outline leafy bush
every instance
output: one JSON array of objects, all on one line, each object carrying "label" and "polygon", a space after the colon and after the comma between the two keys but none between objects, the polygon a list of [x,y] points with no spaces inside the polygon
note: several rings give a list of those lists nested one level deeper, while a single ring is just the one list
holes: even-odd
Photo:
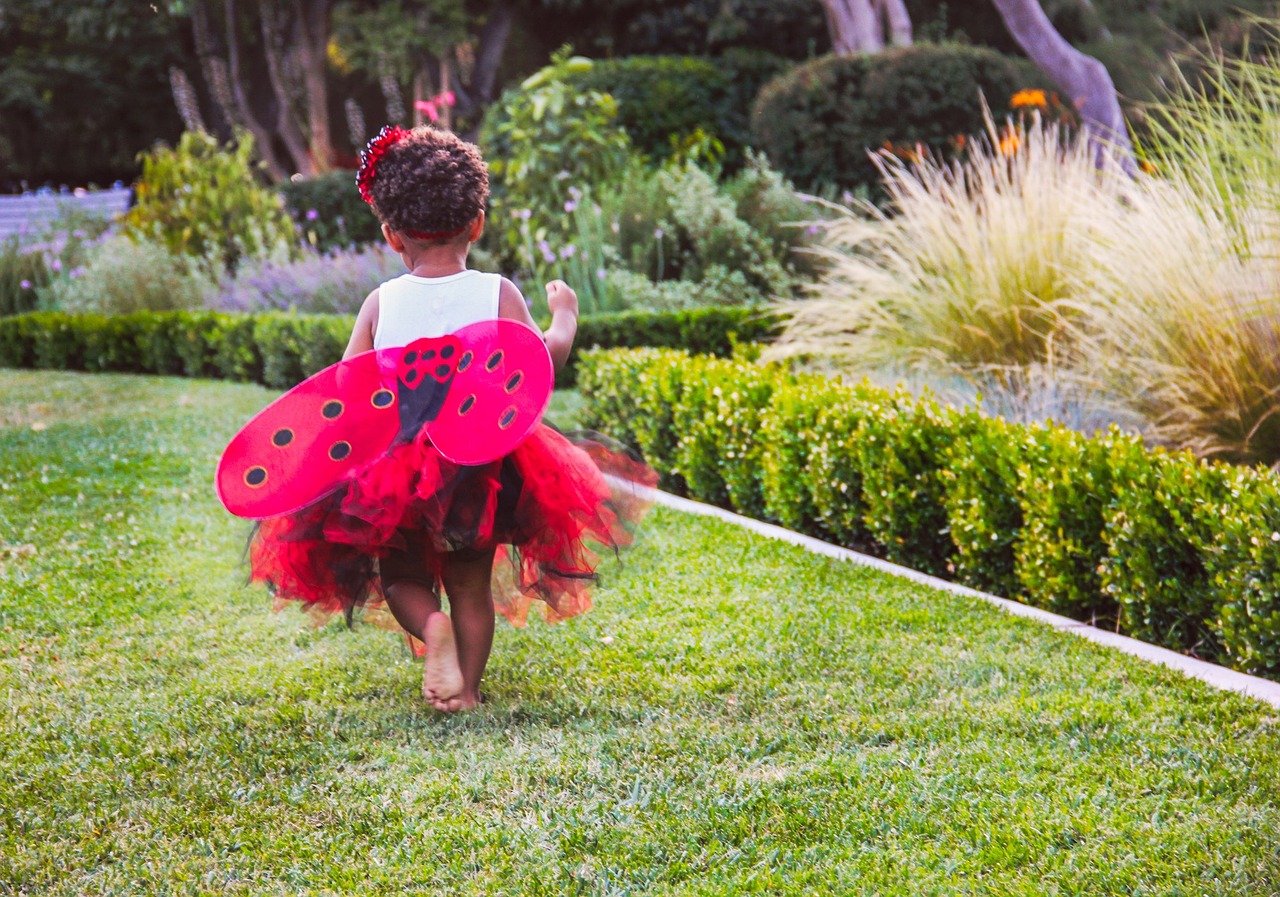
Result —
[{"label": "leafy bush", "polygon": [[[573,200],[568,189],[608,183],[624,169],[628,156],[627,133],[616,124],[617,106],[612,97],[595,90],[576,90],[571,79],[591,69],[592,61],[562,51],[554,55],[550,64],[525,80],[517,89],[506,91],[486,115],[480,138],[494,181],[492,222],[512,252],[524,252],[528,241],[520,232],[519,222],[524,220],[534,243],[548,239],[559,244],[571,231],[563,213],[565,204]],[[534,258],[523,259],[533,265]]]},{"label": "leafy bush", "polygon": [[1105,511],[1113,496],[1113,489],[1128,488],[1128,484],[1114,482],[1114,472],[1109,463],[1112,447],[1137,440],[1114,431],[1104,438],[1089,439],[1067,430],[1045,429],[1043,437],[1029,444],[1032,450],[1019,467],[1020,487],[1025,526],[1016,550],[1019,577],[1031,600],[1036,604],[1078,619],[1112,621],[1118,618],[1118,605],[1114,596],[1104,594],[1099,570],[1108,550],[1103,537]]},{"label": "leafy bush", "polygon": [[1108,549],[1100,571],[1103,590],[1119,602],[1121,626],[1136,637],[1215,661],[1222,654],[1218,630],[1218,596],[1211,582],[1206,562],[1216,549],[1219,511],[1227,504],[1233,478],[1230,468],[1206,465],[1189,456],[1149,452],[1136,443],[1125,441],[1114,445],[1109,463],[1116,474],[1115,498],[1105,512],[1105,539]]},{"label": "leafy bush", "polygon": [[983,96],[999,121],[1009,112],[1008,100],[1019,88],[1028,87],[1026,68],[1014,60],[990,50],[962,45],[920,45],[869,55],[825,56],[797,66],[766,84],[755,101],[751,116],[752,144],[764,151],[785,176],[805,190],[854,189],[876,185],[879,174],[868,155],[887,146],[913,148],[918,144],[942,158],[955,150],[957,138],[984,132]]},{"label": "leafy bush", "polygon": [[879,407],[876,414],[865,416],[857,433],[858,464],[863,476],[862,491],[867,529],[889,560],[938,576],[948,576],[956,546],[950,538],[945,495],[945,448],[953,442],[966,440],[971,418],[940,406],[931,399],[913,401],[904,393],[896,393]]},{"label": "leafy bush", "polygon": [[[255,380],[273,388],[287,388],[340,358],[353,328],[352,315],[302,315],[291,313],[229,314],[209,311],[148,313],[110,316],[45,312],[0,318],[0,367],[39,367],[125,371]],[[750,342],[770,338],[777,321],[769,315],[740,309],[709,309],[667,314],[640,312],[580,318],[576,351],[565,368],[557,372],[557,384],[563,388],[575,384],[577,358],[590,346],[627,346],[690,347],[695,351],[726,356]],[[87,360],[92,356],[109,360],[101,363]],[[119,365],[109,359],[128,359]]]},{"label": "leafy bush", "polygon": [[1213,466],[1146,450],[1137,439],[1113,431],[1091,439],[1051,425],[1018,426],[862,384],[850,386],[740,359],[710,359],[667,350],[594,351],[583,356],[580,385],[590,425],[630,440],[653,458],[672,485],[762,519],[770,519],[865,550],[1083,619],[1108,624],[1202,656],[1221,656],[1238,669],[1280,675],[1280,480],[1269,471]]},{"label": "leafy bush", "polygon": [[284,198],[285,207],[303,241],[321,255],[339,249],[370,244],[381,244],[383,240],[379,221],[358,193],[353,172],[343,170],[284,182],[279,188]]},{"label": "leafy bush", "polygon": [[149,241],[137,242],[125,236],[115,236],[107,239],[91,253],[85,265],[69,276],[52,280],[44,293],[44,306],[54,310],[111,314],[125,314],[137,311],[163,311],[200,308],[204,303],[205,295],[213,289],[213,281],[198,269],[192,270],[161,246]]},{"label": "leafy bush", "polygon": [[820,411],[831,401],[822,383],[811,377],[798,382],[778,384],[770,395],[768,404],[759,415],[757,439],[760,445],[760,484],[766,518],[798,531],[820,535],[815,523],[817,515],[807,479],[800,474],[808,467],[811,449],[816,441],[816,424]]},{"label": "leafy bush", "polygon": [[1216,529],[1218,535],[1212,551],[1206,558],[1208,571],[1216,596],[1223,653],[1230,665],[1245,672],[1280,677],[1280,480],[1269,470],[1242,470],[1228,478],[1230,500],[1221,504],[1206,502],[1194,510],[1204,527]]},{"label": "leafy bush", "polygon": [[686,56],[634,56],[597,62],[588,70],[570,80],[581,89],[598,91],[613,97],[618,103],[617,123],[628,133],[632,147],[653,163],[662,164],[676,154],[682,139],[702,131],[724,145],[726,167],[733,172],[742,165],[751,138],[749,120],[751,104],[762,85],[789,64],[784,59],[765,53],[739,51],[722,58]]},{"label": "leafy bush", "polygon": [[970,418],[967,441],[957,440],[942,450],[946,466],[942,474],[945,480],[945,500],[950,536],[956,547],[954,569],[956,580],[973,588],[1011,598],[1022,596],[1023,590],[1017,575],[1017,545],[1025,527],[1020,495],[1019,467],[1023,458],[1032,456],[1036,440],[1045,438],[1043,427],[1015,427],[997,418]]},{"label": "leafy bush", "polygon": [[208,134],[187,131],[173,150],[161,144],[141,156],[143,173],[135,186],[136,202],[123,219],[125,231],[139,241],[153,241],[166,247],[170,253],[214,275],[235,271],[242,260],[293,251],[297,238],[280,196],[259,183],[254,175],[252,138],[245,134],[223,148]]},{"label": "leafy bush", "polygon": [[726,356],[732,354],[736,345],[768,340],[776,333],[777,319],[769,313],[737,308],[705,308],[667,313],[644,311],[636,311],[609,315],[585,316],[580,319],[575,344],[579,349],[572,353],[566,367],[557,373],[557,384],[561,386],[573,385],[581,352],[596,347],[645,347],[684,349],[689,352]]}]

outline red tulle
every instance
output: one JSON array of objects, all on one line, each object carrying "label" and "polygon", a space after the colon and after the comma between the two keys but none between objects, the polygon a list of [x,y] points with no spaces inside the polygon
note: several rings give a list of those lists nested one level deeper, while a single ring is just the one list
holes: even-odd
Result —
[{"label": "red tulle", "polygon": [[377,562],[393,549],[421,556],[427,576],[437,584],[445,553],[466,548],[499,548],[493,576],[495,607],[515,625],[523,625],[532,601],[542,601],[547,620],[558,621],[588,610],[600,549],[615,551],[631,542],[629,526],[637,521],[648,505],[633,487],[655,485],[657,476],[650,468],[597,438],[574,441],[543,424],[505,458],[482,466],[460,466],[444,458],[423,434],[415,442],[399,445],[331,496],[295,514],[261,521],[250,542],[251,579],[271,584],[278,607],[295,599],[322,616],[383,602]]}]

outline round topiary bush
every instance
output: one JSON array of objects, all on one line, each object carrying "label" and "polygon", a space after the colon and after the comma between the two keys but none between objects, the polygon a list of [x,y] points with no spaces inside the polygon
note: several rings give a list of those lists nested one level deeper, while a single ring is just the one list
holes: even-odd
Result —
[{"label": "round topiary bush", "polygon": [[825,56],[797,66],[766,84],[755,101],[751,119],[753,141],[787,177],[804,190],[854,189],[876,184],[879,177],[868,153],[891,146],[908,153],[920,143],[934,153],[954,153],[961,137],[984,131],[983,96],[998,123],[1009,113],[1009,99],[1018,89],[1042,86],[1043,80],[1028,63],[980,47],[923,44],[870,55]]},{"label": "round topiary bush", "polygon": [[726,151],[726,165],[733,170],[740,166],[751,138],[749,120],[751,104],[762,86],[790,64],[787,60],[763,51],[735,50],[718,59],[690,56],[635,56],[596,62],[590,69],[574,76],[573,82],[581,88],[609,94],[618,102],[617,123],[627,131],[633,147],[657,162],[663,162],[673,154],[673,141],[701,131],[720,140]]}]

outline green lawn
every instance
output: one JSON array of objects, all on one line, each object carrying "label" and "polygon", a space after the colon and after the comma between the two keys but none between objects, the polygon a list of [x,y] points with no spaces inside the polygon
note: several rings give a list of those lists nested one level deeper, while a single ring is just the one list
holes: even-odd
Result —
[{"label": "green lawn", "polygon": [[450,718],[432,714],[418,699],[419,673],[397,636],[371,626],[311,628],[296,610],[273,615],[263,590],[245,588],[239,560],[247,528],[221,511],[212,493],[212,470],[223,443],[273,395],[257,387],[168,379],[0,371],[0,894],[742,894],[1072,894],[1263,895],[1280,893],[1280,722],[1274,710],[967,600],[809,554],[717,522],[655,509],[638,548],[607,568],[595,611],[559,626],[500,627],[481,711]]}]

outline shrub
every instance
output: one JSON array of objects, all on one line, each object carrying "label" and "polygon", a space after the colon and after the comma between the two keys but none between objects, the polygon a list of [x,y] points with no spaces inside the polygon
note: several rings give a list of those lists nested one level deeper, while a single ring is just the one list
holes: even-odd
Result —
[{"label": "shrub", "polygon": [[287,389],[314,373],[340,360],[351,334],[352,323],[350,318],[343,316],[307,316],[272,314],[255,316],[254,334],[257,348],[262,360],[262,382],[272,388]]},{"label": "shrub", "polygon": [[1024,457],[1032,455],[1036,441],[1044,438],[1044,427],[1014,427],[999,418],[969,418],[967,440],[957,440],[943,449],[946,511],[951,539],[956,546],[954,570],[957,581],[976,589],[1011,598],[1020,597],[1023,591],[1017,573],[1017,547],[1024,528],[1024,517],[1020,499],[1019,465]]},{"label": "shrub", "polygon": [[1247,469],[1232,473],[1228,481],[1230,501],[1222,504],[1206,503],[1196,510],[1204,526],[1218,531],[1212,553],[1205,558],[1220,612],[1220,635],[1223,652],[1232,667],[1246,672],[1274,677],[1280,674],[1280,481],[1271,471]]},{"label": "shrub", "polygon": [[1100,571],[1108,550],[1103,535],[1105,523],[1104,514],[1116,490],[1127,484],[1117,484],[1109,460],[1114,447],[1138,440],[1115,431],[1102,438],[1089,439],[1067,430],[1046,428],[1041,438],[1027,442],[1029,450],[1018,469],[1025,528],[1016,548],[1019,577],[1032,603],[1072,617],[1104,623],[1117,620],[1119,608],[1114,597],[1103,592]]},{"label": "shrub", "polygon": [[28,249],[18,235],[11,235],[0,242],[0,316],[16,315],[36,310],[39,306],[39,291],[51,278],[44,254]]},{"label": "shrub", "polygon": [[751,138],[749,116],[752,101],[764,83],[788,65],[786,60],[767,53],[740,50],[719,58],[687,56],[634,56],[598,62],[587,71],[570,79],[583,90],[594,90],[612,96],[618,103],[617,123],[628,133],[632,147],[658,165],[675,156],[682,139],[701,132],[719,141],[724,148],[726,169],[734,172],[743,165]]},{"label": "shrub", "polygon": [[141,155],[142,174],[135,186],[136,203],[122,219],[127,233],[139,241],[152,240],[167,248],[170,253],[216,275],[236,269],[242,259],[263,257],[296,246],[296,236],[280,196],[259,183],[254,175],[252,138],[245,134],[223,147],[207,133],[185,132],[174,149],[161,145]]},{"label": "shrub", "polygon": [[[615,121],[617,110],[614,98],[595,90],[576,90],[570,80],[591,68],[592,61],[562,51],[552,56],[552,63],[525,80],[517,89],[506,91],[486,115],[480,138],[494,181],[493,222],[512,252],[524,252],[526,241],[517,222],[524,221],[534,242],[551,239],[558,244],[571,231],[563,213],[565,203],[572,200],[568,189],[608,183],[623,170],[628,158],[628,137]],[[526,264],[534,264],[534,258],[525,258]]]},{"label": "shrub", "polygon": [[290,180],[280,185],[286,209],[303,241],[321,255],[337,249],[370,244],[381,244],[383,240],[379,221],[358,193],[354,172],[341,170],[306,178]]},{"label": "shrub", "polygon": [[735,308],[704,308],[672,312],[637,311],[581,318],[575,343],[579,350],[572,353],[566,367],[557,373],[557,384],[562,387],[574,385],[582,350],[594,347],[635,347],[680,348],[695,353],[729,356],[737,344],[757,342],[771,338],[777,325],[777,319],[767,312]]},{"label": "shrub", "polygon": [[821,380],[810,377],[793,383],[781,383],[775,387],[759,417],[757,438],[760,446],[760,485],[766,519],[776,521],[793,530],[819,536],[820,532],[815,525],[817,514],[804,472],[808,467],[811,451],[816,440],[816,425],[820,410],[830,403],[831,397]]},{"label": "shrub", "polygon": [[1150,420],[1149,435],[1162,444],[1237,463],[1280,462],[1280,320],[1274,312],[1280,271],[1280,232],[1273,214],[1280,184],[1257,180],[1243,193],[1226,203],[1205,183],[1176,172],[1167,178],[1142,178],[1127,191],[1123,214],[1096,219],[1096,247],[1091,255],[1094,272],[1079,296],[1084,337],[1077,341],[1081,369]]},{"label": "shrub", "polygon": [[852,387],[741,360],[706,359],[666,350],[617,350],[590,352],[583,358],[582,389],[590,425],[632,437],[665,472],[678,467],[692,496],[725,501],[750,516],[770,517],[860,548],[871,535],[889,558],[944,576],[952,573],[976,586],[1005,583],[1004,593],[1083,620],[1118,625],[1177,649],[1226,658],[1235,668],[1274,676],[1280,673],[1280,479],[1269,471],[1204,465],[1187,457],[1148,452],[1137,439],[1114,431],[1090,438],[1050,425],[1019,427],[862,384]]},{"label": "shrub", "polygon": [[832,187],[851,190],[876,184],[879,174],[867,154],[887,146],[926,147],[930,152],[945,155],[959,136],[983,133],[984,121],[981,97],[985,97],[998,121],[1009,112],[1008,99],[1019,89],[1027,86],[1024,66],[993,51],[969,46],[923,44],[870,55],[825,56],[797,66],[766,84],[755,101],[751,116],[752,144],[764,151],[789,179],[808,191]]},{"label": "shrub", "polygon": [[45,306],[54,310],[108,314],[126,314],[138,311],[164,311],[199,308],[213,288],[213,281],[198,270],[193,271],[158,244],[146,241],[138,242],[124,236],[115,236],[108,239],[92,251],[85,265],[70,276],[53,279],[45,293]]},{"label": "shrub", "polygon": [[[704,439],[714,438],[718,442],[720,474],[730,506],[741,513],[760,518],[765,516],[765,504],[762,486],[763,448],[761,441],[761,420],[779,383],[787,382],[781,372],[740,360],[733,368],[721,368],[718,372],[722,378],[713,387],[715,432],[704,434]],[[710,428],[710,419],[704,419],[704,423]]]},{"label": "shrub", "polygon": [[868,530],[889,560],[938,576],[949,576],[955,547],[950,537],[945,496],[945,448],[954,441],[966,439],[971,419],[927,399],[916,401],[899,391],[873,415],[866,415],[857,434],[858,462],[863,478],[864,519]]},{"label": "shrub", "polygon": [[805,468],[797,473],[804,478],[816,515],[817,528],[839,544],[873,554],[882,554],[883,550],[877,545],[867,524],[868,511],[864,491],[865,480],[858,450],[864,420],[890,401],[888,394],[865,383],[851,387],[830,388],[828,399],[819,409],[814,424],[815,441],[809,449]]},{"label": "shrub", "polygon": [[1215,661],[1222,653],[1218,632],[1219,598],[1211,582],[1205,560],[1215,551],[1220,510],[1228,503],[1232,474],[1230,468],[1206,465],[1187,455],[1154,454],[1135,442],[1125,441],[1114,444],[1109,462],[1115,474],[1114,498],[1105,512],[1105,539],[1108,550],[1100,571],[1103,591],[1119,603],[1121,628],[1138,638]]}]

